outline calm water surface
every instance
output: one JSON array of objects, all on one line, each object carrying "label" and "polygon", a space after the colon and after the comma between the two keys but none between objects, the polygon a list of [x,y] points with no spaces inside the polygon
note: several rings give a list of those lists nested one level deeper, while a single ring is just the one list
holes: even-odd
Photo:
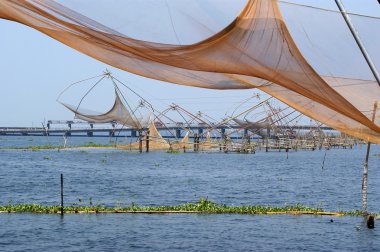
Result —
[{"label": "calm water surface", "polygon": [[[109,206],[129,205],[133,202],[142,205],[173,205],[196,201],[201,197],[207,197],[214,202],[232,205],[260,204],[281,206],[298,203],[333,211],[360,209],[362,173],[366,146],[358,146],[352,149],[335,149],[328,151],[307,151],[289,152],[288,159],[285,152],[259,152],[254,155],[207,153],[172,154],[157,152],[139,154],[110,149],[26,151],[0,150],[0,204],[19,203],[59,204],[59,177],[62,172],[65,178],[65,204],[103,204]],[[379,248],[377,229],[371,231],[361,228],[363,219],[350,217],[338,218],[332,223],[325,217],[201,215],[67,215],[63,219],[54,215],[6,214],[0,216],[0,246],[9,251],[41,250],[72,251],[100,250],[109,251],[126,248],[144,251],[171,250],[213,251],[220,250],[309,250],[320,251],[343,250],[370,250]],[[380,157],[370,156],[368,205],[370,211],[380,212]],[[62,144],[62,137],[0,137],[0,148],[50,144]],[[109,138],[80,138],[71,137],[68,144],[74,145],[88,142],[107,143]],[[380,153],[380,147],[373,145],[372,154]],[[326,159],[322,169],[325,153]]]}]

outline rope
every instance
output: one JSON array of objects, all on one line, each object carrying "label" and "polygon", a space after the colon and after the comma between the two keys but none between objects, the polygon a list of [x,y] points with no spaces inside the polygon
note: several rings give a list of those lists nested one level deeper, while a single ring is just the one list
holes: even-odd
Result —
[{"label": "rope", "polygon": [[79,107],[86,96],[100,83],[106,76],[104,74],[103,77],[94,84],[86,93],[81,99],[76,109],[77,112],[79,108]]},{"label": "rope", "polygon": [[[340,14],[341,14],[340,11],[324,8],[310,5],[302,4],[301,4],[290,2],[283,0],[278,0],[278,2],[285,4],[296,6],[304,7],[318,10],[335,13]],[[367,15],[351,12],[347,12],[347,14],[356,16],[369,18],[374,19],[380,19],[380,17],[375,16]]]},{"label": "rope", "polygon": [[59,101],[59,99],[62,95],[64,93],[71,87],[82,82],[97,78],[101,77],[102,76],[104,77],[105,75],[103,74],[101,75],[96,76],[92,77],[89,77],[89,78],[78,81],[71,84],[62,91],[58,96],[56,100],[58,103]]},{"label": "rope", "polygon": [[167,1],[168,0],[165,0],[165,3],[167,7],[171,23],[172,28],[175,35],[177,41],[180,46],[181,44],[181,43],[179,39],[178,35],[175,29],[174,22],[172,16],[170,7]]}]

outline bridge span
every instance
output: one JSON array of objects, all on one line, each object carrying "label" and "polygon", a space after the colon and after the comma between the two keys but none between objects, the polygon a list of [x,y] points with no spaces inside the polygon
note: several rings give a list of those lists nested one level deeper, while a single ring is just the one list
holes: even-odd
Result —
[{"label": "bridge span", "polygon": [[[46,127],[0,127],[0,135],[17,136],[23,135],[28,136],[88,136],[90,137],[95,136],[101,137],[110,136],[120,136],[137,137],[139,133],[137,129],[122,127],[112,123],[106,124],[98,124],[79,121],[69,121],[71,120],[63,121],[54,121],[50,120]],[[179,138],[183,136],[186,131],[189,130],[201,134],[210,128],[210,125],[200,124],[193,124],[187,125],[183,123],[178,123],[170,125],[165,125],[156,124],[156,127],[163,136],[168,138],[175,137]],[[247,135],[250,129],[237,125],[219,125],[213,127],[213,131],[221,133],[232,131],[241,132],[240,135]],[[335,131],[332,128],[323,126],[320,127],[308,125],[299,125],[290,127],[294,131],[307,131],[319,129],[325,131]],[[289,129],[289,126],[275,126],[279,129]],[[272,128],[267,129],[261,129],[270,132]]]}]

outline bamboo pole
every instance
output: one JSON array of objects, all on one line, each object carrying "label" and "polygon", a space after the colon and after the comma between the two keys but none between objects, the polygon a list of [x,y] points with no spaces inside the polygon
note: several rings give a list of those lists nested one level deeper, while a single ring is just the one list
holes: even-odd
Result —
[{"label": "bamboo pole", "polygon": [[139,130],[139,152],[142,153],[142,144],[143,140],[142,135],[142,130]]},{"label": "bamboo pole", "polygon": [[63,174],[61,174],[60,177],[61,193],[61,207],[60,212],[62,213],[60,213],[63,217],[64,211],[64,203],[63,199],[64,201],[63,186]]},{"label": "bamboo pole", "polygon": [[[366,214],[367,212],[367,191],[368,173],[368,165],[370,150],[371,146],[371,142],[368,142],[367,147],[366,156],[364,164],[364,168],[362,184],[362,188],[363,204],[363,210]],[[372,122],[376,121],[375,120],[378,103],[375,100],[374,107],[372,118]]]},{"label": "bamboo pole", "polygon": [[353,36],[366,61],[379,86],[380,86],[380,75],[376,68],[374,63],[364,45],[364,44],[360,38],[357,31],[354,26],[342,3],[341,4],[341,0],[335,0],[336,3],[343,17]]}]

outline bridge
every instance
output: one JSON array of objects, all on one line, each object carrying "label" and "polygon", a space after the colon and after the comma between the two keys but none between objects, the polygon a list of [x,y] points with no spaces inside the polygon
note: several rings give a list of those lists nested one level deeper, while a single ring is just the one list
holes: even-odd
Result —
[{"label": "bridge", "polygon": [[[46,127],[0,127],[0,135],[17,136],[23,135],[24,136],[77,136],[100,137],[112,136],[129,137],[138,137],[138,130],[131,128],[121,127],[113,123],[104,124],[106,123],[99,124],[80,121],[64,120],[49,120]],[[204,131],[208,130],[211,126],[204,124],[192,124],[188,125],[184,123],[179,122],[165,125],[156,122],[156,127],[163,137],[170,138],[181,138],[186,130],[190,130],[199,134],[203,134]],[[249,129],[238,125],[218,125],[213,128],[223,134],[227,131],[235,131],[244,132],[244,135],[248,135]],[[306,125],[291,126],[293,131],[303,130],[304,131],[319,129],[326,131],[335,131],[332,128],[323,126],[321,127]],[[277,126],[277,128],[289,129],[289,126]],[[269,134],[272,129],[268,129]],[[59,125],[57,126],[53,127],[55,125]]]}]

